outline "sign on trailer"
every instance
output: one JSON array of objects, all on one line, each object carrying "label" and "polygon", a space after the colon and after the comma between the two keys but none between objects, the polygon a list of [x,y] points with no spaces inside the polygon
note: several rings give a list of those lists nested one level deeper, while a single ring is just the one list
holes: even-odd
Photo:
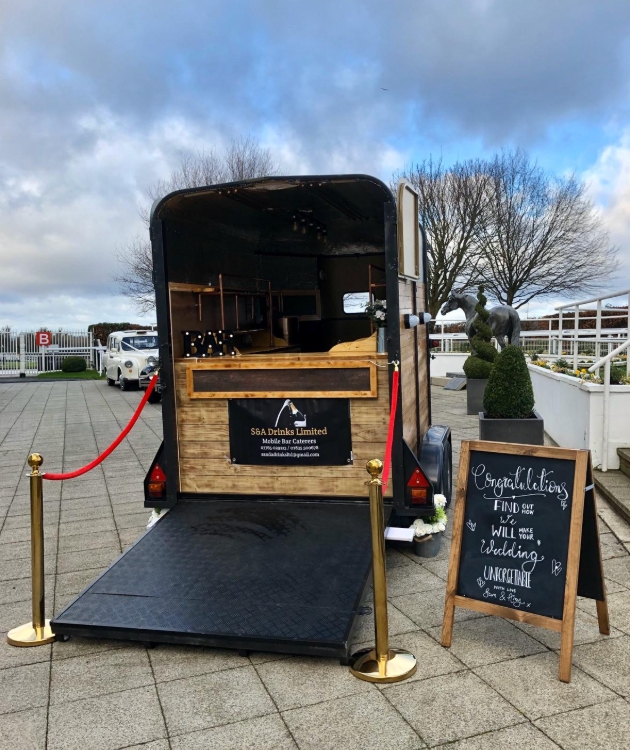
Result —
[{"label": "sign on trailer", "polygon": [[348,465],[352,463],[352,443],[351,436],[350,403],[349,399],[304,398],[262,399],[233,399],[229,401],[229,428],[231,457],[234,464],[258,465]]},{"label": "sign on trailer", "polygon": [[608,620],[589,452],[584,451],[481,441],[463,442],[443,626],[442,645],[450,648],[455,606],[545,627],[563,633],[559,677],[567,683],[570,679],[576,595],[596,599],[600,633],[609,634]]}]

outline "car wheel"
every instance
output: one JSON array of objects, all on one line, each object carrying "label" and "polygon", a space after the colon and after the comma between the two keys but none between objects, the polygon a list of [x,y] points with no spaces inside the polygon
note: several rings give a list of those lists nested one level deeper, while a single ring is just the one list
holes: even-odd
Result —
[{"label": "car wheel", "polygon": [[139,387],[139,382],[136,380],[130,380],[122,377],[122,374],[119,379],[119,383],[120,385],[121,391],[128,391],[137,390]]},{"label": "car wheel", "polygon": [[109,386],[113,386],[116,384],[116,380],[106,377],[106,384]]}]

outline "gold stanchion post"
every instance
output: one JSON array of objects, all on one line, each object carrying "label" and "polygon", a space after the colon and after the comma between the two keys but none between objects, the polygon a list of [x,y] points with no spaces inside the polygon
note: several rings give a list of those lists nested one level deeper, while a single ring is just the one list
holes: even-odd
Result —
[{"label": "gold stanchion post", "polygon": [[375,649],[363,649],[352,656],[350,672],[356,677],[366,681],[378,683],[391,683],[401,681],[413,675],[416,671],[417,665],[415,657],[410,653],[401,649],[390,649],[388,640],[387,595],[385,551],[385,536],[381,473],[384,465],[377,459],[368,460],[366,467],[371,478],[367,483],[369,491],[373,562],[373,589],[375,628]]},{"label": "gold stanchion post", "polygon": [[28,457],[28,463],[31,468],[30,479],[32,578],[32,622],[27,623],[12,630],[7,634],[7,642],[13,646],[24,647],[43,645],[55,641],[55,635],[51,632],[50,621],[45,619],[44,545],[43,516],[43,481],[39,468],[43,462],[41,454],[33,453]]}]

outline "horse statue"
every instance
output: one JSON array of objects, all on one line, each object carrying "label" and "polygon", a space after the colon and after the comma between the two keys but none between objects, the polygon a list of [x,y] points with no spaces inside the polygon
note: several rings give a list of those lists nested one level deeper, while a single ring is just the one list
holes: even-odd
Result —
[{"label": "horse statue", "polygon": [[[505,305],[500,305],[490,309],[487,323],[492,330],[494,336],[500,348],[503,349],[507,343],[519,346],[520,332],[520,319],[518,313],[512,307]],[[475,310],[477,299],[472,295],[461,293],[452,293],[443,306],[440,312],[444,315],[457,309],[462,309],[466,315],[465,330],[472,349],[472,339],[475,334],[474,324],[477,314]]]}]

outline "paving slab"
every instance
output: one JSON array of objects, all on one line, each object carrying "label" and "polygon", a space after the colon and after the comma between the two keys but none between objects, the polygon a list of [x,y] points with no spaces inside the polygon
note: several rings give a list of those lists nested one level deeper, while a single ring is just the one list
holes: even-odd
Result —
[{"label": "paving slab", "polygon": [[[627,694],[626,663],[630,608],[630,528],[600,502],[599,513],[613,631],[609,639],[599,636],[592,601],[578,600],[573,690],[557,681],[557,655],[548,651],[559,646],[555,633],[458,610],[452,649],[439,646],[451,531],[449,525],[438,557],[424,560],[413,555],[410,545],[389,545],[387,552],[391,646],[406,648],[418,657],[418,672],[404,684],[378,687],[354,680],[337,662],[258,652],[245,659],[232,651],[165,645],[152,650],[127,642],[78,638],[36,649],[17,649],[0,642],[0,697],[9,713],[0,713],[0,750],[7,746],[43,750],[49,701],[48,747],[115,750],[219,749],[372,748],[401,750],[426,747],[424,741],[388,698],[409,689],[408,714],[432,746],[443,736],[452,737],[444,747],[472,750],[598,747],[584,730],[585,744],[574,746],[568,718],[589,721]],[[88,462],[121,431],[141,394],[123,394],[100,383],[0,386],[0,445],[0,580],[0,599],[13,598],[13,582],[29,583],[29,494],[24,461],[35,439],[49,470],[76,468]],[[144,532],[149,513],[143,509],[142,479],[160,441],[160,410],[151,406],[120,450],[89,475],[69,482],[48,482],[45,487],[47,574],[56,575],[56,586],[48,586],[48,610],[61,607],[117,557],[121,548],[135,542]],[[456,463],[461,439],[478,436],[476,418],[465,416],[465,396],[433,389],[434,420],[452,425]],[[511,702],[502,681],[520,682],[559,712],[531,723]],[[0,632],[30,620],[30,600],[0,605]],[[355,648],[374,644],[373,614],[360,617]],[[627,738],[616,726],[609,736],[603,728],[608,750],[628,750]],[[483,720],[490,695],[499,707],[500,727]],[[37,682],[43,704],[22,708],[38,698],[28,689],[40,672],[51,677]],[[37,390],[47,396],[26,402],[18,393]],[[508,665],[492,685],[483,673]],[[428,710],[427,702],[433,694],[443,700],[433,713]],[[548,656],[553,661],[544,669],[533,660]],[[458,716],[444,720],[444,703]],[[168,735],[157,690],[171,730]],[[616,714],[609,721],[624,721],[623,710]],[[553,739],[542,722],[553,723]],[[438,728],[430,727],[432,717],[438,716]]]},{"label": "paving slab", "polygon": [[[547,651],[546,647],[536,640],[518,629],[509,621],[496,617],[483,617],[459,623],[454,627],[452,642],[450,649],[453,655],[467,666],[471,668]],[[436,641],[441,642],[441,625],[428,631]]]},{"label": "paving slab", "polygon": [[34,648],[20,648],[9,645],[6,640],[6,633],[0,632],[0,670],[8,668],[49,661],[51,657],[52,644],[48,644]]},{"label": "paving slab", "polygon": [[525,717],[505,700],[499,694],[471,672],[465,671],[424,680],[420,682],[402,683],[382,690],[383,694],[411,725],[429,747],[453,741],[486,731],[525,722]]},{"label": "paving slab", "polygon": [[98,568],[94,568],[59,574],[57,575],[57,579],[55,593],[55,602],[56,608],[64,602],[68,602],[94,581],[108,566],[108,563]]},{"label": "paving slab", "polygon": [[[22,577],[11,580],[0,582],[0,606],[10,604],[27,600],[31,601],[32,592],[31,581],[30,577],[27,578]],[[55,584],[55,578],[51,575],[45,575],[45,587],[47,591],[53,591]]]},{"label": "paving slab", "polygon": [[152,741],[166,737],[166,730],[155,688],[152,686],[50,706],[47,750],[114,750]]},{"label": "paving slab", "polygon": [[441,560],[429,560],[422,563],[423,567],[442,579],[446,581],[448,576],[449,560],[447,559],[443,559]]},{"label": "paving slab", "polygon": [[99,653],[52,661],[51,688],[50,701],[51,705],[122,691],[154,684],[153,676],[145,648],[138,645],[133,648],[117,649]]},{"label": "paving slab", "polygon": [[[576,609],[574,632],[574,646],[619,637],[623,635],[622,631],[610,626],[610,635],[604,635],[599,632],[599,626],[597,618],[593,613],[595,609],[595,603],[589,599],[588,610]],[[514,623],[518,628],[550,649],[559,650],[561,646],[561,634],[547,629],[522,623]]]},{"label": "paving slab", "polygon": [[[393,597],[391,599],[392,604],[418,627],[425,629],[441,625],[443,619],[445,595],[445,585],[440,588],[430,590],[422,593]],[[460,622],[471,619],[482,617],[480,613],[458,607],[455,610],[455,621]]]},{"label": "paving slab", "polygon": [[277,707],[281,711],[319,703],[323,701],[350,695],[369,692],[372,688],[369,683],[359,680],[352,676],[347,667],[341,666],[338,661],[318,658],[292,658],[294,659],[270,662],[257,666],[256,670]]},{"label": "paving slab", "polygon": [[[7,632],[12,629],[32,620],[32,605],[30,600],[26,600],[0,606],[0,632]],[[47,611],[51,609],[49,600]]]},{"label": "paving slab", "polygon": [[157,687],[170,736],[186,733],[192,730],[209,728],[242,720],[275,713],[276,709],[263,684],[251,665],[240,668],[206,674],[185,679],[159,683]]},{"label": "paving slab", "polygon": [[59,553],[89,550],[96,549],[108,546],[114,546],[119,544],[119,538],[116,530],[108,531],[87,530],[87,533],[70,536],[60,538],[58,546]]},{"label": "paving slab", "polygon": [[618,557],[622,557],[628,555],[622,542],[620,542],[614,534],[611,532],[602,534],[600,536],[602,555],[603,560]]},{"label": "paving slab", "polygon": [[616,692],[627,698],[630,697],[630,636],[623,637],[606,640],[596,643],[579,646],[574,651],[573,663],[579,666],[582,670]]},{"label": "paving slab", "polygon": [[163,682],[246,666],[249,661],[233,650],[208,648],[193,646],[178,646],[166,644],[160,644],[148,652],[156,682]]},{"label": "paving slab", "polygon": [[46,705],[48,701],[48,689],[50,666],[49,662],[24,665],[0,670],[0,714],[3,714]]},{"label": "paving slab", "polygon": [[570,684],[558,681],[558,669],[559,659],[556,653],[546,653],[477,668],[473,671],[531,720],[614,699],[615,694],[573,665]]},{"label": "paving slab", "polygon": [[91,550],[85,550],[74,552],[67,552],[59,554],[57,558],[57,574],[75,573],[86,570],[101,569],[112,564],[120,555],[120,546],[117,544]]},{"label": "paving slab", "polygon": [[488,732],[469,738],[441,746],[446,749],[452,750],[557,750],[561,747],[548,738],[545,734],[530,723],[526,723],[500,730]]},{"label": "paving slab", "polygon": [[427,747],[400,714],[377,690],[373,689],[369,693],[350,696],[284,712],[282,716],[301,750],[377,750],[418,750]]},{"label": "paving slab", "polygon": [[607,560],[603,563],[605,578],[618,584],[626,588],[630,588],[630,556],[623,556],[625,557],[613,558]]},{"label": "paving slab", "polygon": [[46,744],[47,722],[47,708],[43,707],[9,714],[0,715],[0,750],[43,750]]},{"label": "paving slab", "polygon": [[605,500],[598,498],[598,516],[604,521],[606,525],[621,542],[630,542],[630,525],[612,508],[608,504]]},{"label": "paving slab", "polygon": [[62,523],[78,521],[91,521],[97,519],[108,518],[112,518],[112,510],[108,500],[104,499],[97,504],[79,508],[66,509],[63,500],[60,519]]},{"label": "paving slab", "polygon": [[630,704],[622,699],[543,719],[535,723],[551,738],[565,750],[627,750],[630,746]]},{"label": "paving slab", "polygon": [[595,469],[594,476],[597,489],[615,509],[619,516],[630,523],[630,477],[626,476],[623,472],[619,470],[603,472]]},{"label": "paving slab", "polygon": [[[608,595],[607,600],[609,613],[609,617],[611,625],[625,633],[630,635],[630,590],[625,590]],[[577,605],[580,609],[588,611],[592,608],[592,602],[589,600],[580,600]]]},{"label": "paving slab", "polygon": [[423,566],[405,565],[399,565],[387,571],[387,593],[390,598],[424,592],[434,589],[444,591],[444,581]]},{"label": "paving slab", "polygon": [[[31,567],[29,558],[19,558],[11,560],[4,560],[0,562],[0,582],[9,582],[21,580],[25,580],[30,592]],[[56,556],[52,549],[45,550],[44,566],[47,573],[54,573]]]},{"label": "paving slab", "polygon": [[269,715],[261,717],[223,726],[174,737],[171,741],[171,750],[210,750],[215,748],[222,750],[297,750],[297,746],[291,736],[282,718],[277,715]]}]

